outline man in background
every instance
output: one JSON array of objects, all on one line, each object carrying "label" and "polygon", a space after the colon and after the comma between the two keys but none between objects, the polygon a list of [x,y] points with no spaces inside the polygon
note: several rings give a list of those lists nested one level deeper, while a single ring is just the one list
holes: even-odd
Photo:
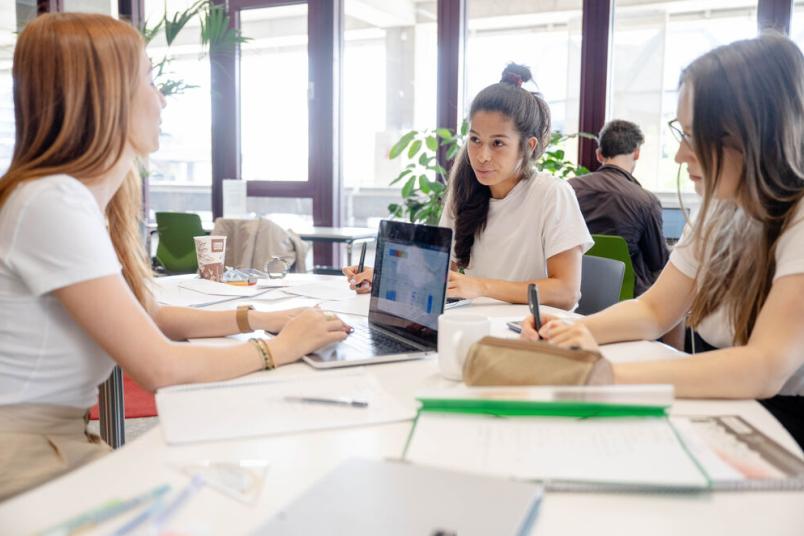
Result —
[{"label": "man in background", "polygon": [[642,294],[652,285],[669,259],[669,252],[663,236],[661,204],[654,194],[644,189],[633,175],[644,139],[642,132],[636,124],[622,120],[612,120],[603,127],[599,134],[596,155],[602,166],[596,171],[570,180],[569,184],[574,188],[579,204],[590,233],[622,236],[627,243],[635,274],[635,296]]}]

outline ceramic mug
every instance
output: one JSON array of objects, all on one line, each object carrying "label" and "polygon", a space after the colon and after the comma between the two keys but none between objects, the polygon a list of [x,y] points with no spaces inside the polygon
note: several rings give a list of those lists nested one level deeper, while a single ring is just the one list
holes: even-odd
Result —
[{"label": "ceramic mug", "polygon": [[441,314],[438,320],[438,357],[440,372],[446,378],[453,380],[461,380],[463,366],[470,346],[475,342],[490,334],[490,323],[487,317],[476,314]]}]

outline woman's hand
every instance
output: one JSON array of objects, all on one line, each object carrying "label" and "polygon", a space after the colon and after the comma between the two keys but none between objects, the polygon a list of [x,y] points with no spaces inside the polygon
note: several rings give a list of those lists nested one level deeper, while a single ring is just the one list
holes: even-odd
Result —
[{"label": "woman's hand", "polygon": [[350,289],[354,290],[359,294],[371,293],[371,285],[373,277],[373,269],[370,267],[365,267],[363,271],[359,273],[356,272],[358,267],[356,266],[349,266],[342,269],[344,276],[345,274],[350,285]]},{"label": "woman's hand", "polygon": [[537,340],[541,339],[558,346],[572,349],[599,350],[599,346],[586,326],[579,322],[571,323],[564,319],[542,313],[543,324],[541,330],[537,333],[532,315],[528,315],[522,322],[522,330],[521,337],[530,340]]},{"label": "woman's hand", "polygon": [[273,312],[265,312],[253,311],[249,313],[255,321],[249,323],[257,329],[262,329],[271,333],[278,333],[286,326],[289,321],[298,316],[309,308],[295,308],[286,310]]},{"label": "woman's hand", "polygon": [[271,339],[269,343],[276,366],[290,363],[322,347],[344,340],[353,329],[332,313],[328,313],[316,308],[310,308],[304,310],[288,321],[277,337]]},{"label": "woman's hand", "polygon": [[457,297],[470,299],[486,295],[485,280],[475,277],[465,275],[455,271],[450,271],[449,274],[447,288],[447,297]]}]

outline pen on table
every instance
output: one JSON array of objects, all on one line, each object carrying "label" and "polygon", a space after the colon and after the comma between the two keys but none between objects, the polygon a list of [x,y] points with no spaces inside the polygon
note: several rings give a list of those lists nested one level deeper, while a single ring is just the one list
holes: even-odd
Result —
[{"label": "pen on table", "polygon": [[196,494],[205,483],[204,478],[197,473],[192,479],[172,501],[164,506],[164,508],[154,513],[152,519],[152,526],[156,528],[156,532],[160,533],[163,526],[180,508],[186,502],[194,495]]},{"label": "pen on table", "polygon": [[298,396],[285,396],[284,401],[317,404],[347,406],[359,408],[367,408],[369,404],[367,401],[363,400],[343,398],[308,397]]},{"label": "pen on table", "polygon": [[73,534],[92,527],[139,506],[151,500],[159,499],[163,495],[170,489],[170,485],[161,485],[147,492],[125,500],[113,500],[101,506],[88,511],[54,527],[43,532],[42,535],[52,536]]},{"label": "pen on table", "polygon": [[539,307],[540,307],[538,288],[535,284],[529,284],[528,289],[528,302],[530,311],[533,316],[535,329],[538,333],[542,326]]},{"label": "pen on table", "polygon": [[[360,258],[356,274],[359,274],[363,272],[365,268],[365,259],[367,247],[367,242],[362,242],[361,247]],[[357,287],[362,287],[364,282],[361,282]]]}]

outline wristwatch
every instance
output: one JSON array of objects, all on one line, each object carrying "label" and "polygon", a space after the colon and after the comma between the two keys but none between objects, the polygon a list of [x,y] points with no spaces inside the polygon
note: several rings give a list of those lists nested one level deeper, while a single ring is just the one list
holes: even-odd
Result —
[{"label": "wristwatch", "polygon": [[236,312],[236,320],[238,328],[241,333],[249,333],[254,331],[249,322],[248,316],[248,312],[255,309],[253,305],[238,305]]}]

